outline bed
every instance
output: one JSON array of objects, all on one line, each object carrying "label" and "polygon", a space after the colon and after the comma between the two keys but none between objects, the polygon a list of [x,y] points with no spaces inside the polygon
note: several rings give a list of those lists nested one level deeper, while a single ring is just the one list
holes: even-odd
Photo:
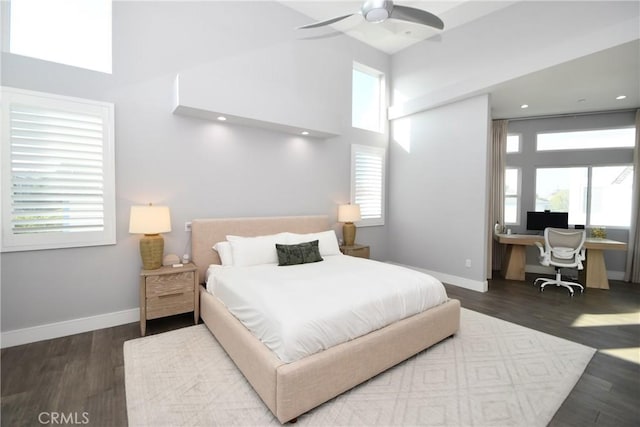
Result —
[{"label": "bed", "polygon": [[[460,302],[450,298],[444,303],[351,340],[292,362],[285,363],[250,332],[227,308],[218,298],[200,286],[200,313],[203,321],[277,419],[283,423],[294,420],[299,416],[457,332],[460,318]],[[290,217],[211,219],[197,219],[192,221],[192,255],[199,272],[199,276],[203,281],[210,265],[222,263],[218,253],[212,249],[214,244],[225,240],[227,235],[258,236],[283,232],[304,233],[320,232],[330,229],[327,216],[297,216]]]}]

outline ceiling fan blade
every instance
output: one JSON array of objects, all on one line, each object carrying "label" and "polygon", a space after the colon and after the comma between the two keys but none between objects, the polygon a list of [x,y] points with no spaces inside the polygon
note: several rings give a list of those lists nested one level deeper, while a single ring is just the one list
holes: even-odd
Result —
[{"label": "ceiling fan blade", "polygon": [[436,28],[441,30],[445,27],[443,21],[435,15],[420,9],[409,7],[395,5],[392,10],[390,18],[412,22]]},{"label": "ceiling fan blade", "polygon": [[304,29],[315,28],[323,26],[329,25],[347,18],[356,14],[357,13],[353,13],[351,14],[346,15],[338,17],[337,17],[323,21],[318,22],[298,27],[298,29]]}]

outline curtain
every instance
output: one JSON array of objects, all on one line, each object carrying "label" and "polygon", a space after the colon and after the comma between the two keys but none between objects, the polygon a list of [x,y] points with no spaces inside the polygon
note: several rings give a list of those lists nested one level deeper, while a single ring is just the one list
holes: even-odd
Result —
[{"label": "curtain", "polygon": [[508,120],[494,120],[491,127],[492,129],[490,145],[490,181],[488,227],[489,234],[488,239],[488,278],[492,278],[492,271],[501,269],[502,260],[504,255],[504,247],[493,239],[494,227],[497,221],[504,226],[504,181],[506,161],[506,144],[508,129]]},{"label": "curtain", "polygon": [[636,136],[634,155],[634,177],[632,201],[632,212],[627,255],[627,259],[625,273],[625,281],[636,283],[640,283],[640,247],[640,213],[640,122],[640,110],[637,110],[635,118]]}]

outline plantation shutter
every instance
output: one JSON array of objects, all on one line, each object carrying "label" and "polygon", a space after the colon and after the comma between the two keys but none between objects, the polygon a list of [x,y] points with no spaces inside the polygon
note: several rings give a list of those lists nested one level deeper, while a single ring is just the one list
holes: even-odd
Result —
[{"label": "plantation shutter", "polygon": [[113,150],[108,143],[112,132],[109,128],[112,109],[75,102],[53,102],[49,99],[39,99],[16,95],[3,109],[3,115],[8,113],[8,160],[3,158],[3,167],[9,166],[9,176],[4,174],[3,191],[8,190],[8,198],[3,197],[3,230],[6,238],[3,244],[12,242],[32,248],[42,243],[47,247],[85,246],[95,244],[106,244],[115,239],[104,239],[104,232],[113,230],[113,183],[112,158]]},{"label": "plantation shutter", "polygon": [[352,145],[352,203],[360,205],[361,215],[361,220],[358,225],[384,225],[384,181],[385,159],[385,150],[380,148],[358,145]]}]

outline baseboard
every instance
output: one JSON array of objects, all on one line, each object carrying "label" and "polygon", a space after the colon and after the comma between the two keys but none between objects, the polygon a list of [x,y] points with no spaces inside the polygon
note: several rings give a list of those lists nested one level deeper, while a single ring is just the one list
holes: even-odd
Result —
[{"label": "baseboard", "polygon": [[389,262],[389,263],[405,267],[431,275],[444,283],[480,292],[488,292],[488,280],[478,281],[444,273],[429,270],[417,267],[402,264],[393,262]]},{"label": "baseboard", "polygon": [[32,327],[3,332],[0,335],[0,347],[5,348],[50,339],[91,331],[140,321],[140,310],[137,308],[122,311],[59,322]]},{"label": "baseboard", "polygon": [[[139,308],[70,320],[4,332],[0,333],[0,348],[4,348],[86,332],[139,321]],[[429,274],[441,281],[448,284],[480,292],[488,292],[488,281],[479,281],[448,274],[411,266],[390,262],[391,263],[409,268]],[[542,274],[553,274],[553,270],[539,265],[526,265],[526,272]],[[610,280],[624,280],[624,272],[609,270],[607,275]]]},{"label": "baseboard", "polygon": [[[546,274],[552,275],[556,273],[555,272],[554,268],[535,264],[531,265],[527,264],[525,267],[525,273]],[[607,278],[611,280],[624,281],[625,272],[621,271],[607,270]],[[572,271],[575,273],[575,269]]]}]

